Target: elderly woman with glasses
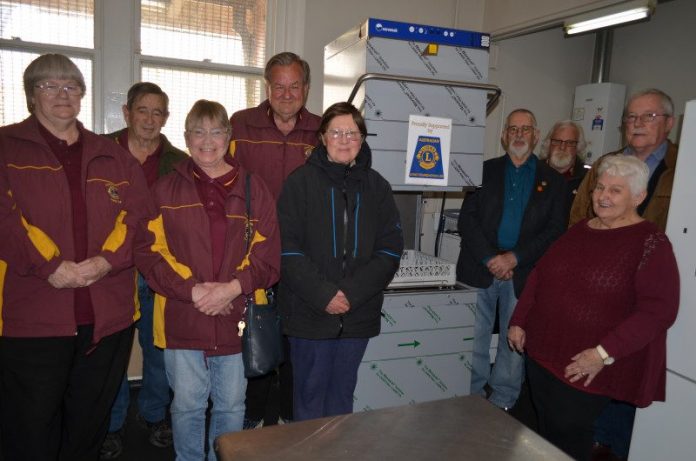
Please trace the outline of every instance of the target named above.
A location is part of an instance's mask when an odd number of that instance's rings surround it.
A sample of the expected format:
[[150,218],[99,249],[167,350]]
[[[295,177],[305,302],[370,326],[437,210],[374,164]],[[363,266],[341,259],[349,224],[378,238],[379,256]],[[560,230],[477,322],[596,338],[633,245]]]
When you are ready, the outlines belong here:
[[294,420],[304,420],[352,412],[353,396],[357,381],[358,367],[370,338],[379,334],[383,291],[398,268],[403,247],[403,240],[399,216],[388,182],[371,168],[371,151],[364,139],[367,133],[364,120],[356,108],[347,103],[336,103],[327,109],[320,122],[319,135],[321,143],[312,153],[307,164],[296,170],[286,181],[278,205],[282,244],[282,272],[279,290],[279,304],[283,313],[284,329],[289,338],[294,378]]
[[[139,241],[137,255],[138,266],[155,292],[154,333],[155,345],[164,349],[165,370],[174,395],[171,407],[173,438],[177,461],[205,460],[206,409],[209,397],[213,404],[210,416],[207,460],[215,461],[214,439],[222,433],[242,430],[246,384],[241,353],[242,322],[246,299],[258,289],[268,288],[278,281],[280,261],[279,235],[273,199],[265,184],[258,176],[248,174],[228,152],[231,134],[229,118],[223,106],[214,101],[198,100],[185,119],[185,139],[191,158],[177,164],[173,173],[158,180],[153,189],[156,211]],[[251,216],[247,216],[246,198],[250,194]]]
[[590,459],[594,421],[611,398],[643,407],[665,398],[666,360],[666,334],[676,317],[679,299],[679,275],[671,245],[666,235],[654,224],[637,214],[637,208],[647,195],[648,167],[636,157],[617,154],[605,157],[598,169],[598,179],[592,194],[594,217],[577,223],[553,245],[536,265],[519,300],[510,323],[508,342],[511,348],[528,354],[528,378],[533,401],[536,407],[540,434],[577,459]]
[[132,323],[138,318],[136,276],[132,249],[137,227],[147,214],[149,194],[139,163],[118,145],[88,130],[77,120],[86,88],[82,73],[70,59],[60,54],[45,54],[32,61],[24,72],[24,86],[30,117],[19,123],[0,128],[0,289],[2,296],[0,311],[0,378],[2,450],[3,460],[96,459],[108,427],[110,410],[126,368],[133,335]]

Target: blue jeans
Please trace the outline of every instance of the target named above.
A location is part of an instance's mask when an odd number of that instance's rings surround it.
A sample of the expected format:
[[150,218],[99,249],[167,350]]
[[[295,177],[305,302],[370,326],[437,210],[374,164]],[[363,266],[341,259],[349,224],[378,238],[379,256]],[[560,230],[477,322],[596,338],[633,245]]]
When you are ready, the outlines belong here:
[[357,382],[358,367],[364,355],[369,338],[345,338],[314,340],[295,337],[288,337],[290,344],[291,359],[293,366],[293,413],[295,421],[299,421],[343,414],[353,413],[353,396]]
[[[138,394],[138,412],[147,422],[154,423],[165,419],[167,408],[171,400],[164,364],[163,351],[154,345],[153,334],[153,318],[154,298],[153,293],[139,273],[138,278],[138,289],[141,317],[137,323],[139,343],[142,349],[143,357],[143,365],[142,386]],[[130,402],[130,394],[127,378],[125,374],[111,411],[109,432],[114,432],[120,429],[124,424]]]
[[[487,382],[492,390],[489,401],[499,407],[508,409],[514,405],[519,395],[524,374],[524,359],[522,355],[510,350],[506,341],[509,322],[517,301],[512,280],[504,281],[495,279],[490,287],[478,290],[474,332],[471,382],[470,390],[471,394],[485,395],[484,387]],[[496,301],[499,307],[499,340],[496,359],[491,371],[489,352],[496,313]]]
[[164,356],[167,376],[174,393],[171,409],[173,438],[177,461],[200,461],[206,459],[205,452],[206,414],[209,397],[213,404],[210,420],[208,443],[208,461],[216,461],[214,446],[215,437],[225,433],[242,430],[245,408],[246,381],[241,353],[221,356],[205,357],[204,352],[199,350],[165,349]]

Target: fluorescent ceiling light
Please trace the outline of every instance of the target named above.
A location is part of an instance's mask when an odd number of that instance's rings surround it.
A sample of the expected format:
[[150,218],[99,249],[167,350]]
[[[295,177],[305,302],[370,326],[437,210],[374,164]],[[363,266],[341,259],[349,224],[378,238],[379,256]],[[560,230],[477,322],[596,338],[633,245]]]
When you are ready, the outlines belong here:
[[641,20],[649,17],[652,13],[654,9],[654,3],[650,0],[641,0],[637,1],[633,1],[611,7],[598,10],[566,20],[564,26],[566,34],[570,35],[577,34],[597,29],[605,28],[620,24]]

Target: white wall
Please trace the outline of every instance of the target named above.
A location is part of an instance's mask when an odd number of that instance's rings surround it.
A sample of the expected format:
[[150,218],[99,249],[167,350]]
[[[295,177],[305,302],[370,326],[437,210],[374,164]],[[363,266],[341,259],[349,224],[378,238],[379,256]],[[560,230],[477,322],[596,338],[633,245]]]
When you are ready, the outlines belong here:
[[515,0],[486,0],[486,4],[483,27],[485,31],[495,35],[511,34],[521,31],[529,31],[530,29],[562,23],[564,19],[593,10],[620,3],[624,3],[631,0],[527,0],[523,1]]
[[501,99],[496,109],[487,119],[485,159],[502,155],[503,151],[499,141],[504,117],[513,109],[523,107],[535,112],[542,137],[556,120],[569,118],[572,110],[574,88],[579,84],[588,83],[591,76],[592,58],[594,47],[594,35],[569,38],[565,38],[561,29],[557,28],[528,35],[495,42],[491,60],[491,68],[488,80],[502,89]]
[[[685,102],[696,98],[696,54],[694,48],[696,44],[696,3],[692,0],[673,0],[658,5],[655,14],[650,21],[622,27],[615,30],[614,37],[614,45],[610,70],[610,78],[612,82],[627,84],[627,94],[649,87],[656,87],[666,92],[674,99],[676,115],[683,115]],[[679,140],[676,128],[670,136],[674,141]]]

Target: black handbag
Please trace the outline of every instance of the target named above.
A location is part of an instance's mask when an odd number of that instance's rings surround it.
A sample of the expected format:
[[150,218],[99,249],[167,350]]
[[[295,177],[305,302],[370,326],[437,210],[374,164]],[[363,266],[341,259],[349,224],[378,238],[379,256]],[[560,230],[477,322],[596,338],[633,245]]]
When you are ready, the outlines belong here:
[[[267,304],[257,304],[255,293],[251,293],[246,299],[244,315],[245,323],[242,338],[242,352],[245,371],[245,377],[250,378],[265,375],[278,367],[283,361],[283,351],[282,330],[280,316],[276,301],[270,288],[266,293]],[[251,176],[247,173],[246,180],[246,228],[245,233],[246,247],[248,252],[253,234],[253,228],[251,222],[251,205],[250,184]]]

